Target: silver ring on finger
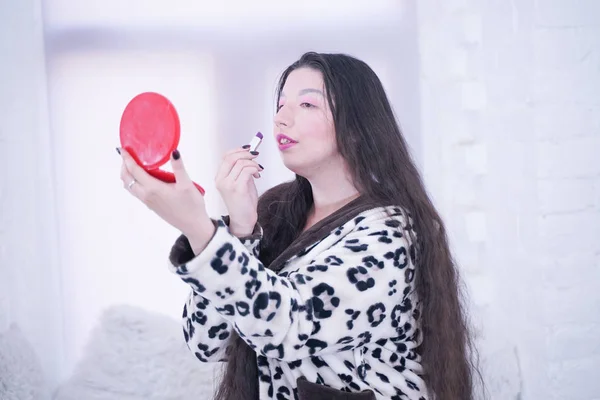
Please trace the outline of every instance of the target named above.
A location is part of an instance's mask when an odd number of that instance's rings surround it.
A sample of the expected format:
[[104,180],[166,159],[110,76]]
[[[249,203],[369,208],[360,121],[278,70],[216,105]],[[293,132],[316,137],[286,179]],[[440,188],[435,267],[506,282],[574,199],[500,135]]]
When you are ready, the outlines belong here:
[[134,178],[128,185],[128,190],[132,190],[131,189],[136,182],[137,184],[137,182]]

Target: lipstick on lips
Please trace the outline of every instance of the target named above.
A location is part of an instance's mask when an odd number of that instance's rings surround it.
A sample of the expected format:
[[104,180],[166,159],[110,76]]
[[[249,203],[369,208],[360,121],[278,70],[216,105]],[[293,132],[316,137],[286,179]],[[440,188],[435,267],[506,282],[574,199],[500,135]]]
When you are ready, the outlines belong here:
[[279,149],[282,151],[298,143],[294,140],[287,136],[281,133],[279,133],[276,137]]

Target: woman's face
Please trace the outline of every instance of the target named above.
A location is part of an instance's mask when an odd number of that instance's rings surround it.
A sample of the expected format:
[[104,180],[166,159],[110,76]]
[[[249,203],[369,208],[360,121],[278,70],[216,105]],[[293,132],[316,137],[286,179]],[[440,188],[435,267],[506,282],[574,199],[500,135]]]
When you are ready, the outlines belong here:
[[299,68],[290,73],[283,88],[274,121],[275,125],[274,135],[285,166],[295,173],[305,177],[331,161],[337,153],[337,146],[332,113],[328,104],[324,90],[324,84],[321,72],[310,68]]

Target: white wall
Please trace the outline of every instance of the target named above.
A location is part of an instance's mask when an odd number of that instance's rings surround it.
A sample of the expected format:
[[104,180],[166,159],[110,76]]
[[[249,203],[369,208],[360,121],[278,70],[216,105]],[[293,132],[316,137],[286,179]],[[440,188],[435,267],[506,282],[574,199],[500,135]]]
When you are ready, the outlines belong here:
[[419,0],[419,30],[422,95],[422,129],[426,174],[452,233],[452,239],[475,303],[475,318],[481,330],[481,347],[490,392],[498,399],[596,399],[600,392],[600,383],[597,378],[600,365],[599,285],[600,267],[600,96],[600,1],[505,1],[483,2],[458,0],[444,1]]
[[39,0],[23,0],[0,3],[0,334],[14,323],[25,336],[25,340],[36,350],[41,366],[46,374],[48,385],[53,386],[58,381],[62,363],[63,339],[61,302],[57,245],[55,204],[48,123],[42,15]]

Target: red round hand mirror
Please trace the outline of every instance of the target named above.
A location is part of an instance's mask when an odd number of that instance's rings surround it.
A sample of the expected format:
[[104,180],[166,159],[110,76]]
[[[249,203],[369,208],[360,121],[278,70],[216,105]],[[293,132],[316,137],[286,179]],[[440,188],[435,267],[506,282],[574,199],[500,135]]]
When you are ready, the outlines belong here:
[[[145,92],[134,97],[127,105],[122,115],[120,123],[120,139],[121,147],[128,151],[138,164],[154,177],[168,183],[175,183],[175,177],[173,173],[158,168],[163,165],[169,160],[172,153],[178,146],[180,138],[180,124],[179,117],[173,105],[166,97],[154,92]],[[193,183],[203,196],[205,192],[200,185]]]

